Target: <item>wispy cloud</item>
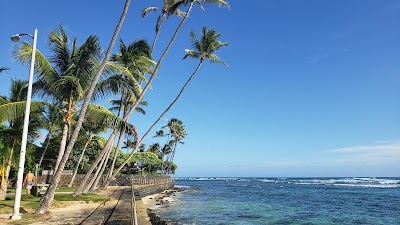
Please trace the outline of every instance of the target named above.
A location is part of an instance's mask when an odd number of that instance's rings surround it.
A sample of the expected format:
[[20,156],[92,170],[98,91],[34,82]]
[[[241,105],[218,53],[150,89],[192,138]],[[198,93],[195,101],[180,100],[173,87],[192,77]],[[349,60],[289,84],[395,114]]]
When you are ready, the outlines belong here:
[[329,150],[326,152],[346,153],[356,153],[377,152],[393,152],[400,153],[400,141],[381,141],[371,145],[357,146],[347,147]]
[[349,147],[334,149],[325,151],[329,153],[334,153],[338,155],[344,163],[345,162],[364,163],[369,164],[382,165],[382,166],[395,163],[396,164],[400,163],[400,141],[382,141],[374,144],[362,146],[357,146]]

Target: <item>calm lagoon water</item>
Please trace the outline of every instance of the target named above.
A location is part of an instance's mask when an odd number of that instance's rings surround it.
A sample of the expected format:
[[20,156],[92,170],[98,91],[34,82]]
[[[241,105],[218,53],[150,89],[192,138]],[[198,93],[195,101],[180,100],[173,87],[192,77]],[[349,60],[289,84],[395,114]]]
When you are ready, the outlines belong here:
[[185,187],[186,191],[177,195],[169,207],[162,207],[155,209],[157,213],[174,224],[194,224],[199,225],[236,224],[240,225],[255,224],[366,224],[400,224],[400,178],[177,178],[174,185]]

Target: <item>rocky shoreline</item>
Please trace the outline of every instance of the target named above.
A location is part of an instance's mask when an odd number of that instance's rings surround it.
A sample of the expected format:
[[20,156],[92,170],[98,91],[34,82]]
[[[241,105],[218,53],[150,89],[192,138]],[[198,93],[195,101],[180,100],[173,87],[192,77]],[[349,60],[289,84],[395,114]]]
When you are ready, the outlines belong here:
[[142,198],[142,200],[146,206],[147,208],[147,212],[150,219],[151,224],[154,225],[171,225],[171,223],[157,214],[155,209],[158,207],[169,207],[172,198],[176,196],[176,193],[184,192],[186,190],[182,188],[173,187],[175,188],[169,190],[163,191],[164,192],[158,194],[152,195]]

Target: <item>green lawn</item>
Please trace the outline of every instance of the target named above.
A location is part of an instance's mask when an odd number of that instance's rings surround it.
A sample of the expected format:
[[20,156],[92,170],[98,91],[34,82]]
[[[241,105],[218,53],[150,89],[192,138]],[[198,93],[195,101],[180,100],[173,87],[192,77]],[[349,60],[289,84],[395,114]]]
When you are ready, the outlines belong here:
[[[58,187],[56,191],[56,193],[59,192],[74,192],[76,188],[77,187]],[[10,187],[7,189],[7,193],[15,193],[15,187]],[[26,192],[26,190],[24,187],[23,190],[24,191]]]

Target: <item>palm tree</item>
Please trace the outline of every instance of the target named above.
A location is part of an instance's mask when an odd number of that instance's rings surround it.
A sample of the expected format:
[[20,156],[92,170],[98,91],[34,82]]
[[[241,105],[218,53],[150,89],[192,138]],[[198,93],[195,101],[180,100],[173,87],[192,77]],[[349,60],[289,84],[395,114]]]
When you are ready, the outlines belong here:
[[180,142],[180,144],[184,144],[182,141],[182,139],[186,137],[186,132],[184,128],[184,126],[181,120],[174,118],[172,118],[172,119],[168,121],[168,124],[163,128],[168,128],[166,129],[170,130],[170,134],[173,138],[172,143],[171,143],[173,147],[172,146],[172,151],[170,151],[170,153],[169,160],[166,160],[172,162],[168,164],[168,169],[166,170],[167,172],[171,171],[171,167],[176,151],[177,146]]
[[43,150],[38,164],[38,168],[41,168],[41,166],[48,148],[49,148],[50,142],[53,136],[61,130],[60,125],[61,123],[62,125],[62,114],[62,110],[60,110],[59,104],[53,104],[53,107],[49,107],[45,110],[45,114],[43,117],[44,119],[42,120],[43,126],[47,129],[48,133],[45,140],[45,146]]
[[[186,14],[177,7],[183,6],[182,5],[186,2],[182,0],[163,0],[163,6],[161,10],[161,14],[159,15],[156,23],[155,32],[156,32],[151,49],[151,53],[153,53],[154,48],[159,35],[160,30],[163,23],[167,20],[169,16],[174,15],[180,16],[182,17]],[[142,17],[146,17],[148,13],[152,11],[156,11],[160,8],[152,6],[154,7],[148,7],[142,10]]]
[[[113,109],[118,111],[118,116],[124,116],[131,107],[132,103],[136,101],[137,97],[142,91],[139,81],[147,81],[143,74],[151,71],[151,67],[155,64],[151,59],[150,48],[145,40],[139,40],[134,42],[127,47],[121,39],[120,41],[120,53],[113,55],[112,58],[113,62],[125,68],[124,73],[116,74],[109,78],[99,83],[97,93],[105,94],[103,93],[121,94],[120,100],[113,100],[114,105],[116,105]],[[105,158],[108,158],[115,137],[118,132],[120,133],[117,146],[115,150],[117,152],[126,128],[122,128],[121,130],[115,128],[99,157],[93,164],[75,192],[74,195],[80,194],[89,177],[100,162],[105,166]],[[115,153],[113,161],[110,168],[108,176],[110,177],[115,164],[116,158],[119,155]],[[143,114],[144,110],[138,106],[135,110]],[[141,100],[141,105],[146,106],[147,102]],[[95,175],[92,180],[97,178]],[[123,120],[128,121],[128,118]],[[96,171],[97,175],[99,170]]]
[[217,40],[221,35],[214,30],[208,30],[204,26],[201,31],[201,36],[200,40],[196,38],[196,36],[193,31],[189,33],[191,38],[194,50],[185,50],[186,52],[184,59],[189,58],[187,57],[199,59],[199,63],[197,67],[181,89],[177,96],[152,125],[143,136],[136,144],[134,150],[128,157],[114,173],[115,176],[129,161],[133,155],[136,151],[139,145],[143,142],[144,138],[148,135],[151,130],[161,119],[172,107],[177,101],[184,91],[189,83],[200,68],[203,62],[207,60],[213,63],[221,64],[226,66],[226,64],[220,60],[218,56],[214,53],[222,47],[228,45],[228,43]]
[[111,112],[105,108],[99,105],[89,104],[87,115],[83,124],[82,123],[82,127],[86,133],[87,131],[87,139],[85,143],[77,163],[74,165],[76,166],[72,177],[68,186],[71,187],[72,185],[78,170],[78,168],[82,160],[85,153],[87,147],[92,140],[94,134],[98,134],[107,130],[107,128],[112,128],[119,124],[119,118],[117,117]]
[[[88,37],[81,47],[77,47],[75,38],[70,48],[69,43],[69,38],[61,26],[57,31],[51,29],[49,37],[49,46],[54,55],[48,59],[39,55],[36,68],[37,68],[38,82],[35,83],[36,88],[42,96],[51,98],[58,102],[62,102],[63,114],[63,120],[62,137],[59,151],[55,166],[55,172],[64,154],[67,141],[67,136],[71,127],[71,123],[79,104],[85,95],[86,90],[89,88],[90,82],[93,75],[93,71],[96,67],[100,58],[101,50],[97,37],[92,35]],[[22,62],[30,56],[25,54],[32,50],[30,45],[25,42],[17,51],[16,55]]]
[[[142,93],[140,95],[127,114],[125,115],[124,120],[128,118],[131,115],[143,98],[145,93],[146,93],[157,74],[161,64],[175,40],[179,32],[189,15],[192,9],[194,3],[196,3],[202,9],[203,9],[202,4],[201,6],[200,0],[184,0],[184,5],[189,4],[189,6],[181,22],[178,26],[173,36],[168,45],[161,56],[154,69],[151,75],[149,80],[143,89]],[[204,3],[217,4],[221,7],[225,7],[229,8],[229,4],[225,1],[223,0],[202,0]]]
[[[27,87],[27,81],[19,80],[12,80],[10,95],[10,97],[0,96],[0,122],[7,124],[6,129],[0,131],[0,136],[4,137],[6,144],[0,155],[1,163],[0,167],[1,175],[0,200],[4,200],[8,185],[9,174],[14,156],[14,148],[21,143],[20,142],[22,136],[23,118],[23,112],[25,108],[25,104]],[[37,122],[41,111],[41,106],[40,108],[36,102],[31,105],[32,106],[30,123],[28,137],[31,141],[39,136],[38,129],[39,129],[38,125],[41,124]]]
[[93,94],[96,85],[105,67],[109,60],[110,55],[122,25],[127,13],[131,0],[126,0],[123,11],[121,15],[120,19],[116,27],[110,43],[103,60],[94,77],[90,82],[91,84],[89,88],[86,93],[86,97],[81,108],[78,120],[75,126],[75,129],[72,135],[63,157],[60,163],[59,169],[56,173],[52,183],[50,185],[46,193],[43,197],[43,200],[36,212],[38,214],[43,214],[47,212],[54,197],[54,194],[60,180],[62,172],[71,152],[79,134],[88,106]]
[[[196,3],[202,10],[203,8],[199,0],[184,0],[185,5],[190,2],[189,6],[182,20],[178,26],[175,32],[168,45],[164,51],[151,74],[150,78],[144,88],[142,92],[127,114],[124,116],[123,120],[127,120],[134,111],[143,98],[157,74],[162,62],[166,56],[175,40],[179,32],[189,15],[192,9],[194,3]],[[221,7],[225,7],[229,8],[227,1],[221,0],[202,0],[204,3],[217,4]],[[111,145],[111,141],[114,139],[118,132],[113,132],[110,137],[106,145]],[[150,130],[154,127],[157,122],[158,124],[159,118],[149,129],[143,137],[147,136]],[[119,172],[122,168],[121,166],[117,169],[115,174]],[[122,164],[124,167],[129,160],[125,160],[125,163]],[[128,157],[129,159],[133,153]],[[108,179],[109,182],[112,179]],[[160,115],[163,116],[164,114]],[[135,150],[136,151],[137,147]]]

